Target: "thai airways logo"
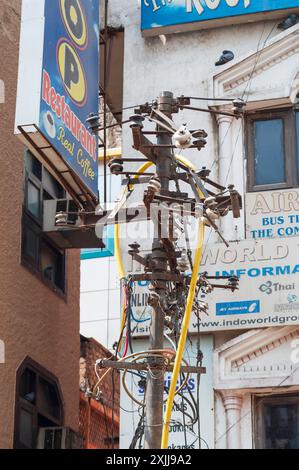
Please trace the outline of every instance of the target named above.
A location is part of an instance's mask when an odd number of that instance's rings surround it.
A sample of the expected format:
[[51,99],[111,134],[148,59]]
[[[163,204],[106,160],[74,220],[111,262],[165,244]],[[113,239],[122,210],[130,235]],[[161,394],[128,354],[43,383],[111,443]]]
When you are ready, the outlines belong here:
[[298,300],[298,296],[293,294],[289,294],[287,298],[289,303],[289,304],[293,304],[297,302]]
[[259,290],[263,293],[270,295],[273,293],[277,292],[295,290],[296,287],[294,283],[290,284],[285,284],[277,283],[279,282],[274,283],[271,281],[267,281],[266,283],[262,284],[259,286]]

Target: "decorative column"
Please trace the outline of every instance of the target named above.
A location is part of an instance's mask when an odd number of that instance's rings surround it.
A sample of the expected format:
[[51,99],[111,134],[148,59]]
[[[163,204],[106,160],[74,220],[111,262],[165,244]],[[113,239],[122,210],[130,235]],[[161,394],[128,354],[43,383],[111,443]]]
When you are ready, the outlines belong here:
[[[223,115],[217,115],[218,133],[218,145],[219,165],[218,176],[220,184],[225,187],[233,182],[233,177],[233,163],[232,159],[233,157],[232,132],[232,125],[234,117]],[[228,241],[234,239],[234,228],[231,215],[231,214],[221,219],[221,227],[223,235]]]
[[236,391],[229,390],[227,391],[222,391],[221,394],[225,410],[226,416],[226,427],[227,449],[241,449],[241,411],[243,400],[242,395]]

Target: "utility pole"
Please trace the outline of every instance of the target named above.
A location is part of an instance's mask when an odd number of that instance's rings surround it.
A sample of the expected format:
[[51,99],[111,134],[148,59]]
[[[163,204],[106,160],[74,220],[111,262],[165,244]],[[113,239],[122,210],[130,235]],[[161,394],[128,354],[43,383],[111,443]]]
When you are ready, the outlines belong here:
[[[150,302],[153,309],[150,332],[149,345],[149,350],[160,350],[164,349],[164,324],[163,299],[166,294],[166,281],[159,279],[159,273],[166,273],[168,266],[168,258],[166,250],[161,237],[163,236],[160,227],[155,226],[155,239],[153,240],[152,253],[153,274],[157,280],[153,282],[150,289],[152,293]],[[163,412],[164,382],[164,369],[157,372],[149,372],[147,377],[146,394],[145,400],[146,404],[145,449],[156,449],[160,448],[162,434]],[[161,184],[161,195],[168,195],[173,163],[171,148],[165,148],[161,147],[158,151],[156,162],[156,175]],[[172,92],[162,92],[158,100],[158,110],[165,114],[170,119],[172,115],[173,96]],[[172,146],[172,135],[157,125],[157,144],[160,146]],[[163,232],[169,228],[164,226],[165,221],[161,220]],[[157,364],[158,359],[153,359],[152,363],[153,369]]]
[[[183,95],[175,99],[171,92],[164,91],[154,102],[140,105],[126,123],[130,122],[133,140],[133,148],[143,154],[144,158],[115,158],[109,163],[111,174],[124,175],[123,184],[129,187],[139,184],[146,185],[143,201],[144,213],[138,204],[129,214],[123,206],[117,207],[117,223],[129,223],[134,221],[133,212],[144,221],[151,220],[154,224],[154,234],[151,253],[143,257],[140,253],[140,246],[137,241],[129,245],[128,254],[144,268],[144,272],[131,274],[128,278],[129,284],[147,280],[150,284],[150,292],[148,303],[152,310],[148,351],[134,352],[123,359],[98,361],[97,367],[128,371],[133,370],[147,374],[144,402],[136,400],[139,405],[145,407],[144,421],[145,449],[159,449],[161,445],[164,415],[163,406],[165,389],[164,384],[165,372],[174,372],[174,358],[177,352],[164,348],[164,331],[166,327],[175,338],[178,338],[185,313],[191,276],[186,271],[193,270],[191,257],[186,257],[186,251],[175,243],[178,239],[174,231],[174,226],[186,217],[202,217],[202,222],[214,229],[227,245],[214,221],[232,211],[235,218],[240,217],[241,197],[233,186],[224,187],[209,179],[210,171],[204,167],[200,170],[196,170],[182,158],[173,155],[176,149],[196,149],[200,151],[206,144],[207,134],[204,129],[189,131],[185,124],[179,127],[172,121],[172,115],[184,109],[204,111],[190,106],[191,98]],[[234,276],[209,276],[206,272],[198,275],[197,288],[206,295],[219,288],[234,291],[238,288],[238,279]],[[115,224],[115,210],[96,214],[80,214],[82,228],[97,225]],[[124,165],[147,160],[156,167],[156,173],[147,173],[142,170],[136,172],[124,168]],[[207,303],[197,299],[193,302],[193,310],[200,322],[200,315],[207,313]],[[185,361],[181,368],[182,373],[205,374],[205,367],[192,366]],[[229,115],[239,118],[243,112],[234,101],[234,107]],[[146,130],[143,123],[147,119],[156,125],[155,130]],[[59,225],[64,225],[67,214],[57,213]],[[99,129],[96,115],[91,118],[95,133]],[[128,305],[130,305],[131,289],[125,285]],[[189,191],[185,192],[181,190],[180,183],[189,185]],[[147,136],[155,135],[158,141],[154,144]],[[171,190],[170,181],[176,182],[176,191]],[[138,428],[134,437],[140,438]],[[131,315],[129,307],[126,313]]]

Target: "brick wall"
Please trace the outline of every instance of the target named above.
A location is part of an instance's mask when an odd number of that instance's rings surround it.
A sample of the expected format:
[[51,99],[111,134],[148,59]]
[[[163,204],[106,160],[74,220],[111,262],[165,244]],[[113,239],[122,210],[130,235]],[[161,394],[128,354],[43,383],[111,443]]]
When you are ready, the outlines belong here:
[[[89,339],[81,336],[81,346],[80,369],[79,385],[81,390],[80,397],[80,421],[79,425],[81,434],[84,436],[84,444],[85,448],[93,449],[100,448],[118,448],[119,428],[119,415],[120,389],[119,374],[117,371],[108,373],[100,384],[100,391],[101,393],[99,401],[88,398],[84,392],[89,389],[93,390],[94,387],[98,381],[95,371],[95,361],[102,358],[111,358],[111,353],[93,338]],[[98,372],[100,378],[107,371],[103,370]]]

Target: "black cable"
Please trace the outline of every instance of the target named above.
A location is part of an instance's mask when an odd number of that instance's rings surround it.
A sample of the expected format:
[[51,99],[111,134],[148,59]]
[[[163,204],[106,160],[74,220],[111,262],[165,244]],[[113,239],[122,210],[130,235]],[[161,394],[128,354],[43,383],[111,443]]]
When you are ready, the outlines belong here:
[[141,450],[142,448],[142,439],[144,435],[145,429],[145,408],[143,405],[142,410],[143,427],[142,433],[140,433],[138,449]]
[[[257,48],[256,52],[257,56],[256,60],[254,64],[245,88],[242,94],[242,98],[243,100],[245,95],[248,87],[249,85],[249,89],[247,93],[246,103],[248,102],[251,83],[252,81],[254,72],[258,63],[259,58],[263,48],[274,30],[276,28],[277,24],[277,23],[272,27],[263,44],[263,46],[261,50],[259,52],[259,49],[265,28],[266,22],[264,22],[264,25],[262,33],[258,42]],[[226,133],[221,143],[220,144],[219,149],[222,148],[222,147],[231,128],[233,123],[233,121],[232,121],[227,129]],[[217,157],[216,157],[213,162],[211,167],[211,171],[212,171],[217,161]],[[236,144],[235,147],[232,158],[233,161],[233,159],[236,147]],[[227,181],[230,169],[230,167],[227,175],[226,180]],[[239,138],[238,134],[236,141],[237,142]],[[257,53],[260,52],[260,54]]]
[[102,405],[103,405],[104,412],[105,422],[106,432],[106,436],[109,440],[109,433],[108,424],[107,415],[106,408],[104,400],[101,400]]
[[[188,424],[192,425],[194,424],[194,420],[196,415],[195,407],[194,409],[193,406],[191,402],[182,394],[182,391],[178,393],[177,396],[182,397],[189,405],[193,414],[193,418],[189,413],[185,412],[186,416],[190,419],[190,423]],[[174,400],[174,404],[180,411],[180,405],[175,401]],[[169,388],[165,386],[164,387],[164,391],[167,393],[169,393]]]
[[113,369],[112,372],[112,415],[111,430],[112,448],[114,451],[114,420],[115,402],[115,384],[114,377],[115,369]]
[[[139,449],[141,449],[141,441],[144,434],[145,428],[145,408],[146,407],[142,406],[142,413],[141,413],[139,422],[136,429],[130,445],[129,448],[131,450],[136,448],[136,445],[139,439]],[[145,400],[145,394],[144,396],[144,402]]]
[[[183,424],[185,446],[187,449],[188,444],[187,440],[186,423],[186,418],[185,407],[184,398],[183,389],[182,391],[181,400],[182,406]],[[183,379],[184,381],[184,374],[180,374],[181,376],[181,380]]]
[[130,353],[132,354],[134,353],[132,341],[132,337],[131,320],[132,316],[131,311],[131,306],[132,290],[130,286],[128,287],[127,288],[127,306],[128,310],[127,321],[128,334],[128,338]]
[[[191,390],[189,384],[186,384],[186,388],[191,399],[191,401],[183,394],[183,390],[179,393],[183,395],[183,398],[188,404],[191,409],[192,409],[193,413],[193,418],[191,422],[192,425],[196,424],[196,423],[199,418],[198,410],[197,408],[197,404],[195,400]],[[182,373],[183,379],[184,381],[185,379],[185,374]],[[193,403],[193,404],[191,403],[192,401]]]
[[[112,424],[111,428],[112,442],[112,448],[114,451],[114,422],[115,402],[115,384],[114,377],[115,369],[113,369],[112,372]],[[126,323],[126,321],[125,320],[119,339],[116,349],[114,357],[114,361],[118,361],[118,355],[120,348]],[[126,311],[126,317],[128,317],[128,311]]]
[[[264,41],[261,49],[259,49],[259,48],[265,28],[265,22],[264,24],[264,28],[258,44],[256,54],[257,54],[255,62],[249,78],[246,86],[243,92],[242,99],[246,96],[244,95],[247,94],[247,96],[245,100],[246,103],[248,103],[249,97],[252,81],[254,77],[254,73],[258,64],[262,51],[275,28],[277,27],[277,23],[274,24],[269,33]],[[241,125],[236,139],[236,140],[234,148],[230,162],[226,178],[226,183],[227,185],[229,175],[230,173],[233,162],[235,156],[237,145],[241,133],[242,127]],[[248,92],[247,90],[248,87]]]
[[[125,107],[123,108],[119,111],[114,112],[110,110],[111,114],[116,115],[123,114],[121,113],[125,110],[128,110],[138,108],[142,105],[137,105],[135,106],[131,106]],[[104,113],[104,112],[100,112],[99,115],[105,114]]]

